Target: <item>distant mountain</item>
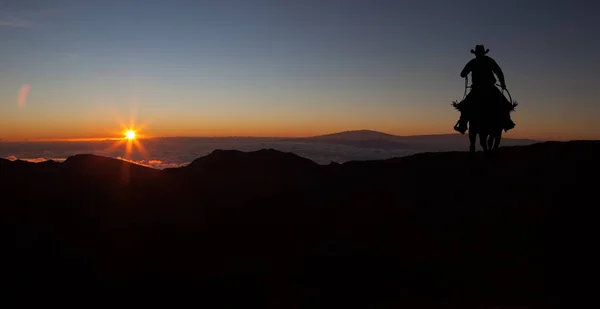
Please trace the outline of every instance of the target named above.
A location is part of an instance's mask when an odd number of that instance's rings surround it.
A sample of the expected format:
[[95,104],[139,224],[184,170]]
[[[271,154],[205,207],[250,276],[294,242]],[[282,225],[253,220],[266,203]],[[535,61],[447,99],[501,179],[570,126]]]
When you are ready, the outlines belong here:
[[349,140],[353,141],[368,140],[396,141],[399,137],[394,135],[372,130],[352,130],[342,132],[323,135],[312,137],[306,139],[313,140],[334,141]]
[[[600,170],[600,141],[542,142],[527,146],[502,147],[495,157],[484,158],[481,153],[433,152],[392,159],[320,165],[294,154],[267,149],[250,152],[219,150],[197,159],[185,167],[157,170],[114,159],[84,154],[69,157],[63,162],[34,163],[0,159],[0,241],[2,245],[1,282],[4,302],[34,300],[50,304],[85,304],[92,299],[97,306],[124,302],[147,305],[161,303],[214,307],[301,308],[380,308],[384,307],[437,308],[488,308],[506,304],[539,308],[554,301],[554,294],[547,291],[547,280],[557,272],[570,276],[559,281],[571,285],[581,279],[574,277],[589,270],[573,247],[573,243],[594,244],[593,233],[576,233],[584,217],[579,209],[595,200]],[[551,265],[553,252],[569,252],[568,273]]]
[[[372,140],[401,141],[433,142],[459,141],[464,142],[468,139],[466,135],[456,134],[440,134],[422,135],[402,136],[394,135],[372,130],[352,130],[335,133],[311,137],[305,139],[312,140],[335,141],[349,140],[351,141]],[[503,141],[520,142],[530,144],[540,142],[539,140],[523,139],[503,138]]]
[[[455,151],[468,149],[469,142],[467,135],[455,134],[420,135],[410,136],[399,136],[371,130],[354,130],[299,139],[304,141],[320,143],[327,143],[354,146],[358,148],[370,148],[388,150],[400,149],[413,150],[416,152],[439,151]],[[501,142],[501,146],[510,146],[531,145],[540,141],[525,139],[517,139],[503,138]]]

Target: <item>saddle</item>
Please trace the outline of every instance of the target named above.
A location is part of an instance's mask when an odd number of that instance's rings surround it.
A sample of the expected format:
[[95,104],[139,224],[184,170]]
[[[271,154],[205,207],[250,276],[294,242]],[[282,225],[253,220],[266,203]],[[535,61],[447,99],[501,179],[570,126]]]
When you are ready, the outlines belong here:
[[[461,112],[467,112],[471,110],[474,106],[485,107],[493,107],[487,104],[498,104],[496,107],[501,110],[505,108],[507,111],[512,112],[518,104],[517,102],[511,102],[503,93],[496,88],[492,86],[493,88],[485,89],[488,87],[482,87],[478,88],[474,95],[472,91],[465,95],[463,99],[459,102],[454,100],[451,105],[456,109]],[[472,85],[471,87],[466,87],[473,89]]]

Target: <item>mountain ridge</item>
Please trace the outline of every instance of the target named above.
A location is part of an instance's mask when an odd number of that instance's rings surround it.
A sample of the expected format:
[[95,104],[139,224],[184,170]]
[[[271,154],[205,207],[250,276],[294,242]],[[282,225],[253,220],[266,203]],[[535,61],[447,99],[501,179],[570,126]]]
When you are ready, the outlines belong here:
[[[575,240],[585,244],[589,234],[578,234],[568,220],[555,225],[549,215],[558,210],[563,219],[596,198],[600,168],[600,141],[570,141],[500,148],[494,157],[484,157],[482,153],[454,152],[433,152],[383,160],[353,161],[337,164],[322,165],[271,149],[248,153],[220,149],[201,161],[202,170],[191,167],[157,170],[116,159],[81,155],[61,163],[33,163],[0,159],[0,240],[4,244],[0,283],[5,287],[5,301],[29,299],[28,295],[47,304],[94,300],[109,303],[116,301],[183,303],[210,306],[277,308],[321,308],[344,307],[480,308],[507,304],[537,307],[553,302],[554,294],[548,292],[548,280],[558,269],[550,266],[550,250],[565,251]],[[569,271],[574,276],[585,270],[583,263],[571,263]]]

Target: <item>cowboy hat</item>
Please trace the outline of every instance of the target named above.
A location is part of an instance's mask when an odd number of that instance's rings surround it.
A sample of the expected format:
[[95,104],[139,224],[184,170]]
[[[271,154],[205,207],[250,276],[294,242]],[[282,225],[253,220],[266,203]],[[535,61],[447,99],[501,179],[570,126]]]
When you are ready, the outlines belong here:
[[474,54],[482,54],[484,55],[488,53],[489,51],[489,49],[485,49],[483,45],[476,45],[475,50],[471,49],[471,51],[470,52]]

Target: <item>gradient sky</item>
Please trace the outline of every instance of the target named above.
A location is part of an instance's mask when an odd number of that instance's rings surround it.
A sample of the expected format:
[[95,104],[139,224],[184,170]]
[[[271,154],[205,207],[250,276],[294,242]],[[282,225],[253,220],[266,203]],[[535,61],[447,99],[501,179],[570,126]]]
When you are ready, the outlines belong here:
[[345,130],[370,129],[401,135],[450,133],[459,115],[449,104],[463,97],[464,81],[458,74],[473,55],[468,52],[477,44],[484,44],[505,72],[508,89],[520,105],[512,117],[518,126],[506,136],[548,139],[600,139],[599,77],[600,73],[600,5],[593,1],[454,1],[430,0],[408,1],[247,0],[91,1],[12,1],[2,0],[0,4],[0,137],[6,140],[27,139],[109,137],[120,130],[119,124],[134,116],[136,124],[145,124],[143,133],[152,136],[306,136]]

